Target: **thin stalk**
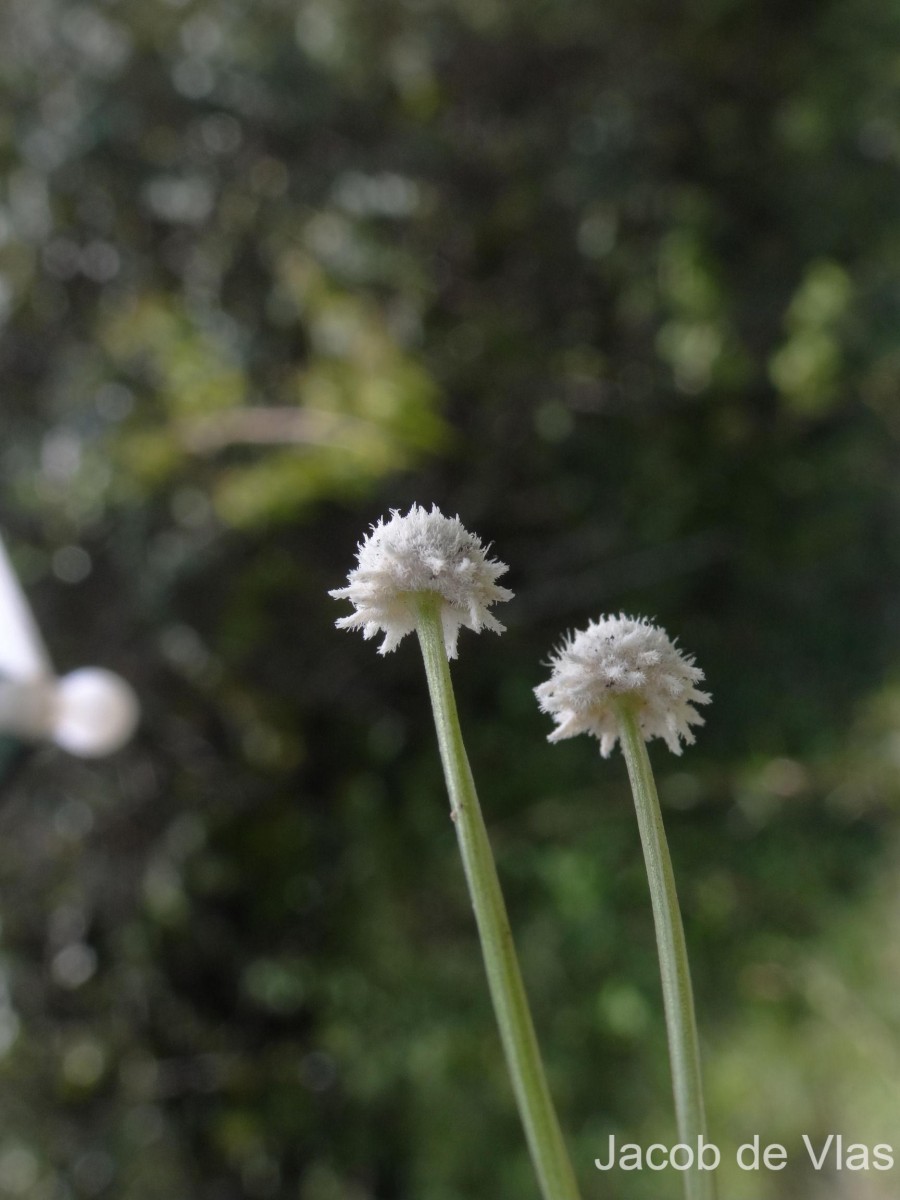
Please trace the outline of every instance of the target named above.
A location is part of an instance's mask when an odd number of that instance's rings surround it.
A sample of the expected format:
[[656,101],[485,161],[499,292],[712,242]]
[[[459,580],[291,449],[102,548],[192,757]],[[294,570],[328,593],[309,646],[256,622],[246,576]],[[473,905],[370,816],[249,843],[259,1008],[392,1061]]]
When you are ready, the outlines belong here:
[[477,924],[490,991],[510,1076],[532,1159],[544,1200],[579,1200],[579,1192],[550,1095],[490,845],[463,742],[454,697],[437,601],[425,596],[420,602],[417,630],[422,650],[443,768],[466,877]]
[[[649,883],[659,957],[679,1140],[697,1150],[699,1137],[708,1138],[702,1086],[699,1046],[687,950],[671,861],[650,761],[634,710],[626,702],[619,705],[621,740],[633,794]],[[683,1174],[686,1200],[715,1200],[716,1190],[712,1171],[699,1171],[696,1161],[694,1166]]]

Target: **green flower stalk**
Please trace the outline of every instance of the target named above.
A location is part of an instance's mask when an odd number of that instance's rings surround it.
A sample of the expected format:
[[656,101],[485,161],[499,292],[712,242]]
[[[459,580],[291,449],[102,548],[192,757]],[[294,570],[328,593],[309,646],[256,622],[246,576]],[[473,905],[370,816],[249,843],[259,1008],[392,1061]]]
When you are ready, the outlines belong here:
[[[587,629],[568,636],[551,660],[551,678],[535,690],[541,709],[551,715],[558,726],[549,737],[550,742],[586,733],[599,739],[601,754],[606,758],[620,740],[631,784],[650,889],[661,974],[679,1140],[697,1150],[699,1138],[707,1139],[698,1038],[687,951],[671,861],[646,741],[661,736],[674,753],[681,754],[681,741],[694,742],[691,726],[704,723],[693,705],[709,703],[710,696],[696,688],[704,673],[678,650],[665,631],[645,620],[618,616],[591,622]],[[683,1175],[686,1200],[715,1200],[715,1184],[711,1172],[698,1170],[697,1164]]]
[[455,656],[459,628],[503,630],[488,610],[495,602],[508,600],[513,594],[495,582],[507,566],[487,557],[486,548],[455,519],[414,505],[405,517],[394,511],[389,522],[380,521],[358,549],[358,566],[351,573],[347,587],[330,593],[355,604],[355,613],[336,622],[341,628],[361,628],[366,638],[384,632],[381,654],[393,650],[407,633],[416,632],[421,646],[450,805],[483,953],[489,988],[518,1108],[544,1200],[579,1200],[579,1193],[549,1091],[488,836],[462,738],[447,659]]

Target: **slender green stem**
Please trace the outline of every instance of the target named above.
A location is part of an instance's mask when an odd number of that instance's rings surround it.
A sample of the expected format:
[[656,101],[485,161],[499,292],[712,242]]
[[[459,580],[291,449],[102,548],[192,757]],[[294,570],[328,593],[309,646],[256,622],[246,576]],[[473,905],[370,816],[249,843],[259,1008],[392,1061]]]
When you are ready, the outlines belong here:
[[481,943],[491,997],[512,1082],[527,1141],[544,1200],[578,1200],[579,1193],[548,1088],[493,857],[460,730],[437,601],[426,595],[420,602],[417,629],[424,660],[442,762],[461,854]]
[[[679,1139],[697,1151],[699,1137],[708,1138],[702,1087],[699,1047],[687,951],[672,866],[654,779],[645,741],[633,708],[622,702],[619,707],[621,741],[632,788],[650,888],[659,957]],[[696,1165],[684,1174],[685,1197],[689,1200],[715,1200],[716,1190],[712,1171],[699,1171]]]

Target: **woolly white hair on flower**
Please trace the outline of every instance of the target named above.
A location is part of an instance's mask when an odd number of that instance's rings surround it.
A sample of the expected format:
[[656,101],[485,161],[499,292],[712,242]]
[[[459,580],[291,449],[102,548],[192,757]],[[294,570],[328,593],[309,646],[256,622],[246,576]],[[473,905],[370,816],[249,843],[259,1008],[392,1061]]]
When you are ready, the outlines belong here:
[[447,656],[454,659],[461,625],[478,632],[484,627],[500,633],[506,628],[487,610],[497,602],[509,600],[514,594],[495,582],[509,567],[487,556],[488,550],[478,537],[465,530],[458,517],[447,518],[433,505],[430,512],[415,504],[405,516],[392,509],[390,521],[379,520],[357,550],[358,566],[349,573],[348,586],[329,592],[336,599],[349,599],[357,611],[336,621],[337,628],[362,629],[366,640],[383,631],[385,636],[378,653],[385,654],[395,649],[403,637],[417,629],[417,598],[426,593],[436,593],[440,598],[440,613]]
[[608,757],[620,736],[617,703],[626,700],[634,705],[639,728],[645,740],[661,736],[674,754],[681,754],[681,740],[690,745],[695,740],[690,726],[705,723],[693,705],[710,703],[711,696],[694,686],[704,678],[703,672],[694,665],[694,659],[681,653],[665,631],[644,618],[603,616],[584,630],[569,634],[551,658],[551,678],[534,690],[542,711],[551,715],[558,726],[547,739],[554,742],[585,732],[599,739],[602,757]]

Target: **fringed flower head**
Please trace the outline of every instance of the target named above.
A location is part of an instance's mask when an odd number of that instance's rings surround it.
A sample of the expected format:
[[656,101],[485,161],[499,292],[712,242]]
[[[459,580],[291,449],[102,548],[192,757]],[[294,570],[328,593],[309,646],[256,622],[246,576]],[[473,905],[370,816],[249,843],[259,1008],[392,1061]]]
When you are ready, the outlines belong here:
[[357,550],[358,566],[349,573],[348,586],[329,592],[334,598],[350,600],[357,611],[335,622],[338,628],[362,630],[366,640],[383,631],[385,636],[378,653],[384,654],[394,650],[404,636],[416,630],[418,597],[425,593],[436,593],[440,598],[440,611],[447,657],[455,657],[459,630],[462,625],[478,633],[484,627],[501,633],[505,628],[488,610],[493,604],[511,599],[513,593],[495,582],[508,569],[505,564],[487,557],[488,547],[463,527],[458,517],[447,518],[433,505],[430,512],[415,504],[404,517],[395,509],[387,523],[381,518]]
[[662,737],[673,754],[681,754],[681,740],[690,745],[695,740],[690,726],[705,723],[693,705],[710,703],[711,696],[694,686],[704,678],[703,672],[694,665],[694,658],[683,655],[664,630],[645,619],[620,616],[603,616],[584,630],[569,634],[551,659],[551,678],[534,690],[542,711],[551,715],[558,726],[548,737],[552,743],[584,732],[599,739],[601,755],[608,758],[619,737],[618,703],[626,700],[633,705],[644,740]]

